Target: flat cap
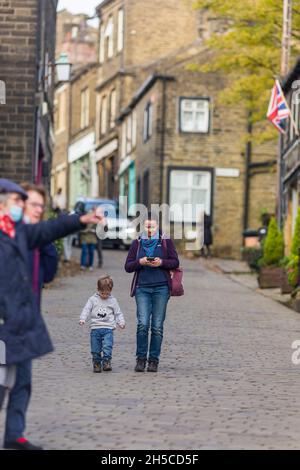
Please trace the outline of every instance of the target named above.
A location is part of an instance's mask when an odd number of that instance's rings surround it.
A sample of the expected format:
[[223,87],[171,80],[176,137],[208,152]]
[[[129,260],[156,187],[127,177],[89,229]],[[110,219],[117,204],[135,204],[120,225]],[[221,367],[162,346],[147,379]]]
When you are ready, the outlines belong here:
[[1,178],[0,179],[0,194],[15,193],[19,194],[25,201],[28,197],[26,191],[20,186],[12,181],[7,179]]

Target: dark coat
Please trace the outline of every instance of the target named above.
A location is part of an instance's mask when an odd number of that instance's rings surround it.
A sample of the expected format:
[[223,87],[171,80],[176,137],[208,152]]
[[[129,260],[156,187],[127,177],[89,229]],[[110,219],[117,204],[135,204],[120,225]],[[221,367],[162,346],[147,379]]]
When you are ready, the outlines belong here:
[[32,278],[29,268],[29,251],[47,245],[53,241],[83,228],[78,215],[63,216],[58,219],[33,225],[17,224],[16,236],[13,240],[0,230],[0,340],[4,342],[6,347],[6,364],[10,365],[36,358],[52,351],[53,347],[45,325],[32,290]]
[[[39,278],[39,290],[36,296],[39,308],[41,308],[41,292],[44,284],[49,283],[53,280],[57,272],[58,266],[58,254],[54,244],[52,243],[44,246],[40,249]],[[33,275],[34,265],[34,250],[29,252],[29,272]]]
[[211,245],[213,244],[212,229],[211,231],[212,224],[212,220],[210,215],[204,214],[204,245]]
[[[125,268],[126,272],[130,273],[135,272],[132,282],[130,295],[133,297],[135,294],[138,281],[139,272],[142,268],[138,258],[138,251],[140,243],[140,239],[134,240],[129,250],[125,264]],[[168,238],[163,237],[163,242],[162,244],[164,252],[164,255],[162,259],[162,263],[161,268],[166,270],[167,277],[170,290],[171,290],[171,277],[169,271],[175,269],[179,267],[179,262],[178,255],[172,240]]]

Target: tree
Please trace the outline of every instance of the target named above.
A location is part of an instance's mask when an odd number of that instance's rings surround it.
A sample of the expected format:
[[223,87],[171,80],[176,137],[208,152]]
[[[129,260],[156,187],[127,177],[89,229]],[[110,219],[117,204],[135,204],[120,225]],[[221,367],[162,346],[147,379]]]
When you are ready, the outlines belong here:
[[[206,72],[220,71],[225,73],[228,78],[228,85],[220,94],[220,100],[225,104],[243,104],[253,127],[253,133],[256,140],[261,142],[275,137],[279,134],[265,119],[268,104],[272,87],[280,69],[283,10],[282,0],[244,0],[240,2],[233,0],[196,0],[195,8],[212,17],[217,18],[226,26],[225,30],[213,34],[207,43],[213,54],[211,61],[201,66],[191,64],[190,69]],[[299,54],[299,48],[296,41],[300,39],[300,0],[293,0],[293,43],[291,52],[292,58]],[[260,123],[259,127],[254,125]]]

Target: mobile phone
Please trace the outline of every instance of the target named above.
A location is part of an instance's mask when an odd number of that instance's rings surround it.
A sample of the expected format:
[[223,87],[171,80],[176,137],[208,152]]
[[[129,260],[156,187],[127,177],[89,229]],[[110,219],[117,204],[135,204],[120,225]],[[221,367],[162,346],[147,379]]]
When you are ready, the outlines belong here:
[[147,257],[147,261],[154,261],[155,259],[155,257]]

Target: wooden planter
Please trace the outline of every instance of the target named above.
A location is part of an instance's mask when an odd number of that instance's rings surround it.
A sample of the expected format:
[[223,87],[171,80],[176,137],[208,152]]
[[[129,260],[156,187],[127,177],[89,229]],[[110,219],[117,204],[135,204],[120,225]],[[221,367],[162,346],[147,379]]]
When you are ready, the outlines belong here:
[[283,272],[281,280],[281,294],[289,294],[296,288],[289,284],[288,279],[288,275],[286,271],[284,269]]
[[259,286],[261,289],[270,288],[277,288],[281,287],[284,274],[286,274],[284,269],[280,267],[261,267],[259,272],[258,279]]

